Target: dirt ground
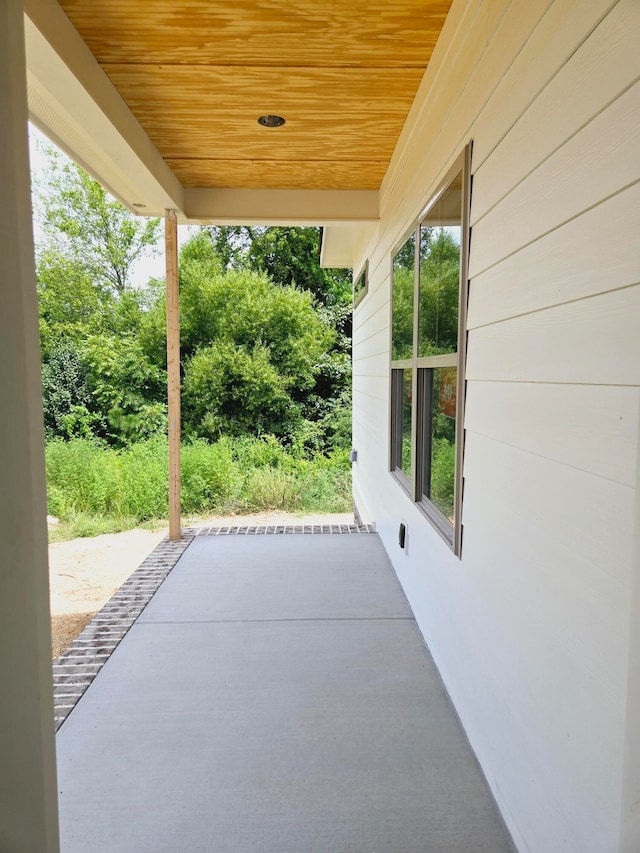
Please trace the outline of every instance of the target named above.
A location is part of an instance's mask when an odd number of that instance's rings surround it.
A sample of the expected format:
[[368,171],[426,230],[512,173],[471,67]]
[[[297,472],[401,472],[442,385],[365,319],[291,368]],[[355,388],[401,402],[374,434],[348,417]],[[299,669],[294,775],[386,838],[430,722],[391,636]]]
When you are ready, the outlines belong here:
[[[52,653],[54,659],[62,652],[156,546],[167,533],[166,528],[155,531],[136,529],[124,532],[49,544],[50,595],[52,623]],[[353,517],[350,513],[300,516],[275,512],[242,516],[218,516],[207,518],[185,518],[182,526],[314,524],[353,524]]]

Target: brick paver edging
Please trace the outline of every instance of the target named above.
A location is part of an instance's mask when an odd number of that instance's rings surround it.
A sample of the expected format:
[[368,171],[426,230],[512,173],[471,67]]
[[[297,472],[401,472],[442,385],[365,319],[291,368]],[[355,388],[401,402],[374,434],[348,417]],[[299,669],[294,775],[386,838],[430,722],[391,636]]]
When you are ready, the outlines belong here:
[[229,526],[186,528],[182,530],[182,540],[175,542],[164,539],[133,573],[63,653],[53,662],[55,725],[58,730],[93,680],[196,536],[244,535],[321,534],[360,534],[375,533],[375,525],[282,525],[260,526]]
[[69,646],[53,663],[55,725],[58,730],[110,656],[193,540],[193,534],[183,530],[183,538],[179,541],[163,540],[141,564]]
[[196,536],[243,535],[321,534],[364,534],[376,532],[375,524],[345,525],[333,525],[278,525],[256,526],[225,526],[188,528],[182,531],[187,535]]

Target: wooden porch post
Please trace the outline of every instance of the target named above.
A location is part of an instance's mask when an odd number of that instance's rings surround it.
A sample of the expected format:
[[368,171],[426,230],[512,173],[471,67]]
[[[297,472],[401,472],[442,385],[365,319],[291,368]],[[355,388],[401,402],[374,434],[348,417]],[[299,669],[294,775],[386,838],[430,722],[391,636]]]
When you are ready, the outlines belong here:
[[180,497],[180,347],[179,314],[177,217],[175,210],[165,210],[166,282],[167,341],[168,426],[169,488],[169,540],[179,540],[181,536]]

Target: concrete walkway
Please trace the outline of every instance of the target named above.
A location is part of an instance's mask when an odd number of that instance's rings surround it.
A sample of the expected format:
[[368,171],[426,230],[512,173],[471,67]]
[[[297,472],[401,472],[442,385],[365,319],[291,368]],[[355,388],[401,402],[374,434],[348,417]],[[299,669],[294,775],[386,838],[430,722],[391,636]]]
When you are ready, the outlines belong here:
[[376,534],[357,535],[205,536],[195,539],[64,723],[57,736],[62,853],[250,853],[501,853],[512,849],[490,795],[443,690],[408,605]]

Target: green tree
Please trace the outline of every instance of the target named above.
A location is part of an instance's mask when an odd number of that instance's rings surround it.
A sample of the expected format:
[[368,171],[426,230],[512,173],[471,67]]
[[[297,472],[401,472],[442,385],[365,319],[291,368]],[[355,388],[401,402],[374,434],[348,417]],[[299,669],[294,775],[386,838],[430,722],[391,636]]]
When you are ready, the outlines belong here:
[[[288,286],[278,286],[265,274],[242,268],[224,270],[210,237],[203,231],[183,247],[180,266],[181,344],[184,356],[185,424],[192,434],[216,435],[223,431],[225,418],[234,434],[244,431],[256,434],[266,431],[282,436],[289,435],[302,418],[304,401],[315,385],[336,335],[325,315],[317,311],[311,293]],[[161,311],[157,305],[150,315],[145,339],[149,352],[158,346]],[[207,400],[206,407],[210,414],[206,426],[201,426],[205,414],[197,395]],[[206,378],[206,371],[215,366],[222,377]],[[152,319],[157,334],[149,333]]]
[[247,267],[267,273],[273,281],[282,286],[291,286],[312,292],[319,304],[327,306],[343,303],[351,304],[351,271],[342,269],[325,269],[320,266],[320,229],[313,227],[264,227],[228,226],[210,228],[211,238],[219,258],[225,268]]
[[166,428],[166,373],[162,368],[148,359],[135,335],[98,334],[89,337],[81,348],[90,368],[90,380],[93,397],[109,428],[108,437],[111,443],[123,444],[164,432]]
[[69,260],[76,262],[97,286],[110,288],[119,293],[124,292],[129,283],[129,276],[133,263],[144,254],[154,252],[159,236],[159,219],[141,219],[131,214],[124,206],[114,199],[80,167],[49,147],[48,152],[50,166],[46,186],[41,188],[41,220],[47,247],[56,249]]
[[323,425],[318,435],[329,439],[335,434],[345,435],[344,423],[351,418],[351,372],[352,298],[351,269],[325,269],[320,266],[320,228],[267,227],[253,228],[241,227],[215,227],[209,229],[214,247],[223,267],[232,269],[245,268],[263,271],[279,286],[289,286],[310,292],[314,298],[316,306],[335,333],[334,342],[319,364],[314,387],[299,397],[305,418]]
[[300,411],[290,395],[291,378],[281,374],[271,362],[269,349],[259,344],[250,349],[237,345],[230,341],[221,340],[210,346],[199,350],[189,361],[186,367],[183,388],[183,416],[186,434],[215,440],[224,435],[238,436],[271,434],[281,438],[290,438],[301,423]]
[[50,352],[48,362],[43,366],[42,375],[45,434],[48,440],[58,437],[69,438],[75,435],[84,435],[91,434],[101,426],[91,388],[90,365],[73,342],[57,342]]
[[101,330],[112,311],[113,300],[109,291],[94,284],[90,274],[75,261],[52,249],[48,249],[39,254],[37,266],[37,281],[41,345],[43,361],[48,361],[52,350],[60,343],[80,342],[89,334]]

